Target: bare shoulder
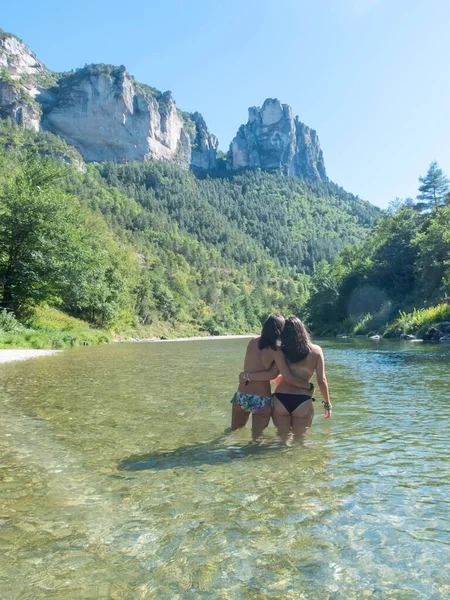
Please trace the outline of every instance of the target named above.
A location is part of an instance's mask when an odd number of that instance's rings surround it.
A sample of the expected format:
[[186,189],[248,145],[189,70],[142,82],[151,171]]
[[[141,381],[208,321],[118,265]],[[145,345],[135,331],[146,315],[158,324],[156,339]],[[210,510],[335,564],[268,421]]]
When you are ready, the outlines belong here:
[[247,353],[252,353],[258,351],[259,351],[258,343],[260,338],[258,335],[257,337],[255,337],[248,342],[247,349]]
[[311,352],[315,355],[322,355],[323,353],[322,349],[319,345],[315,344],[311,344]]
[[275,359],[275,355],[276,351],[270,348],[265,348],[261,351],[263,359],[267,360],[271,360],[273,362]]
[[268,348],[266,348],[261,351],[261,358],[265,369],[267,369],[271,367],[275,360],[275,356],[276,352],[272,349]]

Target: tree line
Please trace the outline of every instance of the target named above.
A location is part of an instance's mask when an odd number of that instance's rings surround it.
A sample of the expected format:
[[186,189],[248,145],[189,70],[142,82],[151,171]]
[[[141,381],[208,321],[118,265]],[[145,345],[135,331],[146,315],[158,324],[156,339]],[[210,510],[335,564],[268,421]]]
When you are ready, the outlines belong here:
[[396,200],[377,223],[372,232],[361,245],[348,246],[341,251],[333,265],[323,260],[317,267],[311,282],[311,295],[305,307],[307,318],[314,331],[324,334],[343,332],[361,334],[389,332],[389,325],[399,314],[450,302],[450,194],[449,181],[436,162],[432,162],[425,176],[419,178],[420,185],[416,199]]
[[23,318],[38,305],[54,306],[95,326],[120,330],[168,323],[175,328],[180,324],[187,324],[197,331],[242,333],[257,329],[262,319],[271,312],[295,313],[307,298],[310,275],[321,259],[333,260],[343,245],[363,240],[369,228],[379,217],[379,210],[331,183],[316,183],[275,173],[251,171],[227,178],[198,178],[171,163],[85,164],[76,150],[48,132],[34,134],[3,119],[0,123],[0,300],[3,307]]
[[152,211],[108,183],[94,165],[78,168],[84,163],[75,151],[50,134],[35,135],[4,121],[0,125],[0,258],[0,297],[2,306],[25,320],[35,307],[45,304],[58,307],[67,313],[87,321],[95,326],[120,330],[143,326],[151,327],[163,322],[176,328],[177,324],[190,324],[196,330],[219,333],[223,331],[242,332],[255,328],[264,314],[273,310],[286,310],[291,302],[305,294],[305,278],[276,264],[262,247],[248,241],[246,250],[249,261],[247,265],[238,264],[231,256],[222,256],[213,243],[202,242],[185,232],[164,212]]

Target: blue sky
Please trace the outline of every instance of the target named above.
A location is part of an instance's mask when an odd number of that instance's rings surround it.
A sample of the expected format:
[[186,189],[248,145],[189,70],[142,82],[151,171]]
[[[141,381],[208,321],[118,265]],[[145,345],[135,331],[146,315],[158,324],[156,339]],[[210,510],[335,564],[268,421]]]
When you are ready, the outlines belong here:
[[318,131],[329,177],[348,190],[382,207],[396,197],[416,196],[418,175],[425,173],[431,160],[437,160],[446,173],[450,176],[450,0],[230,0],[223,2],[200,0],[135,0],[129,3],[116,0],[81,0],[64,3],[59,0],[21,0],[19,10],[16,0],[2,0],[0,27],[21,37],[50,68],[57,71],[68,70],[94,62],[122,64],[139,80],[164,91],[170,89],[180,109],[202,112],[211,131],[218,136],[222,150],[226,150],[239,125],[247,120],[249,106],[262,104],[266,97],[275,97],[291,105],[302,121]]

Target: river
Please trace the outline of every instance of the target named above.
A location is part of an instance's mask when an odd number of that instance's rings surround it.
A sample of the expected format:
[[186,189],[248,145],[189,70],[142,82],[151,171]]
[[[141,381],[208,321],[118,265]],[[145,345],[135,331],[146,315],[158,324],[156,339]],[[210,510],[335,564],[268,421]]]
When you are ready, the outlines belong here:
[[301,600],[347,600],[369,598],[407,600],[450,598],[450,346],[364,340],[327,340],[323,342],[333,407],[333,419],[324,420],[320,402],[316,402],[314,424],[302,446],[284,447],[277,442],[272,424],[260,444],[252,444],[249,428],[224,436],[230,414],[230,400],[242,362],[246,339],[163,343],[133,343],[80,349],[26,362],[2,365],[0,369],[0,596],[2,600],[182,599],[257,600],[267,598]]

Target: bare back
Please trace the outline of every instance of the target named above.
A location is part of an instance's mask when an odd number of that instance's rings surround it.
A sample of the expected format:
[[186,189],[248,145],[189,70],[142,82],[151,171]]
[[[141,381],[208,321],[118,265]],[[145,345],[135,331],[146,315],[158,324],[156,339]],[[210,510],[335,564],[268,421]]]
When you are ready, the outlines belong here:
[[[272,365],[274,361],[274,350],[268,349],[260,350],[258,344],[260,337],[258,336],[250,341],[247,347],[244,363],[244,371],[249,372],[256,372],[268,370]],[[240,392],[262,396],[271,396],[271,390],[270,381],[252,381],[247,384],[240,384],[238,390]]]
[[[295,376],[310,381],[318,364],[319,360],[323,355],[320,346],[311,343],[311,349],[307,357],[301,361],[296,363],[288,363],[290,371]],[[291,385],[283,378],[276,390],[277,392],[284,393],[299,394],[299,388]]]

